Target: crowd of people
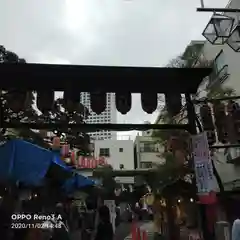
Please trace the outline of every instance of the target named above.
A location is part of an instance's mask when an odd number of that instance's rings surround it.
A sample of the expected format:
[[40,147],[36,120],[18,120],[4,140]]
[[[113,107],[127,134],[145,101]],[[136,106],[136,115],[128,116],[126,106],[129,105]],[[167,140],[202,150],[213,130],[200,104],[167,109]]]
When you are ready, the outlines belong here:
[[17,240],[66,240],[113,240],[114,236],[113,229],[110,219],[109,207],[103,205],[97,209],[86,209],[80,212],[77,206],[72,204],[68,205],[58,203],[53,206],[46,206],[38,208],[26,201],[22,201],[21,208],[14,214],[22,214],[32,216],[37,213],[38,215],[47,216],[51,216],[50,219],[34,219],[33,217],[28,219],[12,219],[12,223],[22,223],[19,225],[15,224],[14,227],[10,228],[6,239]]

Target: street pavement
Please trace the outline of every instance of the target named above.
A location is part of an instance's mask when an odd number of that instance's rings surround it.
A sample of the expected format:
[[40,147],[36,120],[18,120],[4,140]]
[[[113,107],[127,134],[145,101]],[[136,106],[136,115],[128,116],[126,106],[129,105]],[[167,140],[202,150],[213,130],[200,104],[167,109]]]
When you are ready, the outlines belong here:
[[115,236],[114,240],[123,240],[130,234],[131,230],[131,223],[125,222],[122,223],[117,227],[115,232]]
[[[123,223],[116,229],[115,236],[115,240],[131,240],[131,223]],[[147,234],[148,240],[149,240],[153,239],[154,231],[153,226],[153,222],[151,221],[144,222],[142,221],[137,223],[140,228],[142,231],[145,230]]]
[[[131,237],[131,223],[125,223],[121,225],[120,225],[118,229],[116,231],[116,236],[115,240],[132,240]],[[139,227],[140,226],[141,231],[145,230],[147,234],[147,240],[153,240],[154,238],[154,228],[153,223],[152,221],[148,221],[146,222],[139,222],[137,223]],[[182,227],[180,230],[180,239],[183,240],[188,240],[189,238],[189,230],[186,228]]]

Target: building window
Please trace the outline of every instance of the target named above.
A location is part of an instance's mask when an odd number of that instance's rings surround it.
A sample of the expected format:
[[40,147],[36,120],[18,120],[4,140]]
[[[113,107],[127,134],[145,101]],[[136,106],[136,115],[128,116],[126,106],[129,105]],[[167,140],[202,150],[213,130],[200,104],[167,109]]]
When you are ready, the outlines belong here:
[[214,68],[217,73],[221,71],[224,66],[226,65],[225,60],[225,56],[223,50],[221,50],[219,54],[217,56],[214,61]]
[[152,168],[153,165],[152,162],[141,162],[140,164],[140,168],[146,169],[147,168]]
[[158,144],[153,142],[144,142],[140,143],[140,152],[158,152]]
[[123,152],[123,148],[119,148],[119,152]]
[[124,165],[122,164],[120,164],[119,167],[121,170],[124,169]]
[[228,70],[228,66],[226,63],[225,59],[225,55],[223,51],[222,49],[216,57],[213,63],[213,71],[209,78],[209,83],[207,87],[210,88],[217,85],[222,84],[229,76]]
[[100,151],[99,156],[109,157],[110,155],[110,149],[108,148],[100,148]]

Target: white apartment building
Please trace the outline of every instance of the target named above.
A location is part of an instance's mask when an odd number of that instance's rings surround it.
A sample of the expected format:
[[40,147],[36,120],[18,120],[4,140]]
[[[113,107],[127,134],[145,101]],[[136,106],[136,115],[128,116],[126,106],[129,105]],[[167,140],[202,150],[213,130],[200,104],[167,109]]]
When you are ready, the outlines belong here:
[[164,164],[165,160],[162,156],[162,155],[164,151],[164,147],[160,144],[159,145],[159,140],[160,139],[149,136],[136,136],[135,143],[134,141],[135,161],[135,168],[144,168],[142,169],[151,168],[155,166],[153,165]]
[[[99,115],[98,115],[91,110],[90,103],[90,93],[86,92],[82,92],[80,100],[82,104],[88,108],[90,112],[90,114],[86,122],[87,123],[103,124],[104,123],[116,123],[117,119],[117,112],[115,104],[115,94],[113,93],[107,93],[106,102],[107,100],[106,109],[106,110]],[[111,139],[116,140],[117,136],[116,132],[108,131],[96,131],[98,132],[93,132],[89,133],[90,137],[94,140],[98,140]]]
[[[219,84],[229,87],[233,88],[236,92],[237,95],[240,95],[240,83],[239,79],[240,73],[240,53],[234,52],[227,44],[223,45],[212,45],[209,41],[205,41],[200,58],[204,58],[207,60],[214,60],[214,73],[208,80],[207,85],[201,86],[201,90],[202,89],[207,86],[208,88],[217,86]],[[232,0],[227,6],[226,8],[240,8],[240,1],[236,0]],[[237,17],[236,13],[226,13],[226,15],[236,18],[235,25],[237,22]],[[202,94],[204,97],[204,92]]]
[[94,155],[96,158],[103,157],[106,159],[107,163],[111,165],[115,170],[125,169],[126,170],[133,170],[134,168],[134,144],[132,140],[95,140],[94,143]]
[[[149,130],[142,131],[142,136],[151,136],[153,131],[151,130],[153,129],[147,129]],[[144,121],[144,124],[150,124],[152,123],[148,121]]]
[[[227,44],[221,45],[213,45],[209,42],[205,40],[205,43],[200,54],[199,59],[205,59],[209,61],[213,61],[213,72],[209,77],[204,80],[199,89],[199,97],[205,97],[208,89],[214,88],[220,85],[224,87],[229,87],[235,91],[236,95],[240,95],[240,83],[239,79],[240,73],[240,53],[233,51]],[[235,158],[240,157],[240,149],[236,148],[230,148],[225,151],[225,153],[227,152],[228,157],[235,159]],[[240,2],[237,0],[232,0],[225,8],[240,8]],[[225,14],[235,18],[235,25],[237,22],[237,17],[236,13],[227,13]]]
[[[105,158],[106,162],[112,166],[114,170],[133,170],[134,168],[134,144],[132,140],[96,140],[94,143],[94,155],[96,158],[103,157]],[[123,184],[133,184],[134,182],[134,177],[117,177],[115,178],[116,182]]]

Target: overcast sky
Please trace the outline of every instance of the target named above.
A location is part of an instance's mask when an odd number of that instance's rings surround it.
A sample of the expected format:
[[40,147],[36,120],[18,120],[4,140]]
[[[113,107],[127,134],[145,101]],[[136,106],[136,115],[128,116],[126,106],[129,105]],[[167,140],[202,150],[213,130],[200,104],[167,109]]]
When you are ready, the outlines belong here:
[[[0,0],[0,43],[10,50],[14,51],[29,62],[73,64],[127,65],[142,66],[164,66],[173,58],[183,52],[188,43],[192,40],[202,39],[201,34],[210,16],[210,13],[197,13],[195,8],[200,7],[200,0],[84,0]],[[141,123],[146,120],[154,121],[157,114],[149,115],[143,113],[139,101],[139,96],[133,96],[133,110],[127,115],[118,117],[118,122],[126,122]],[[206,7],[223,7],[227,4],[228,0],[205,0]]]

